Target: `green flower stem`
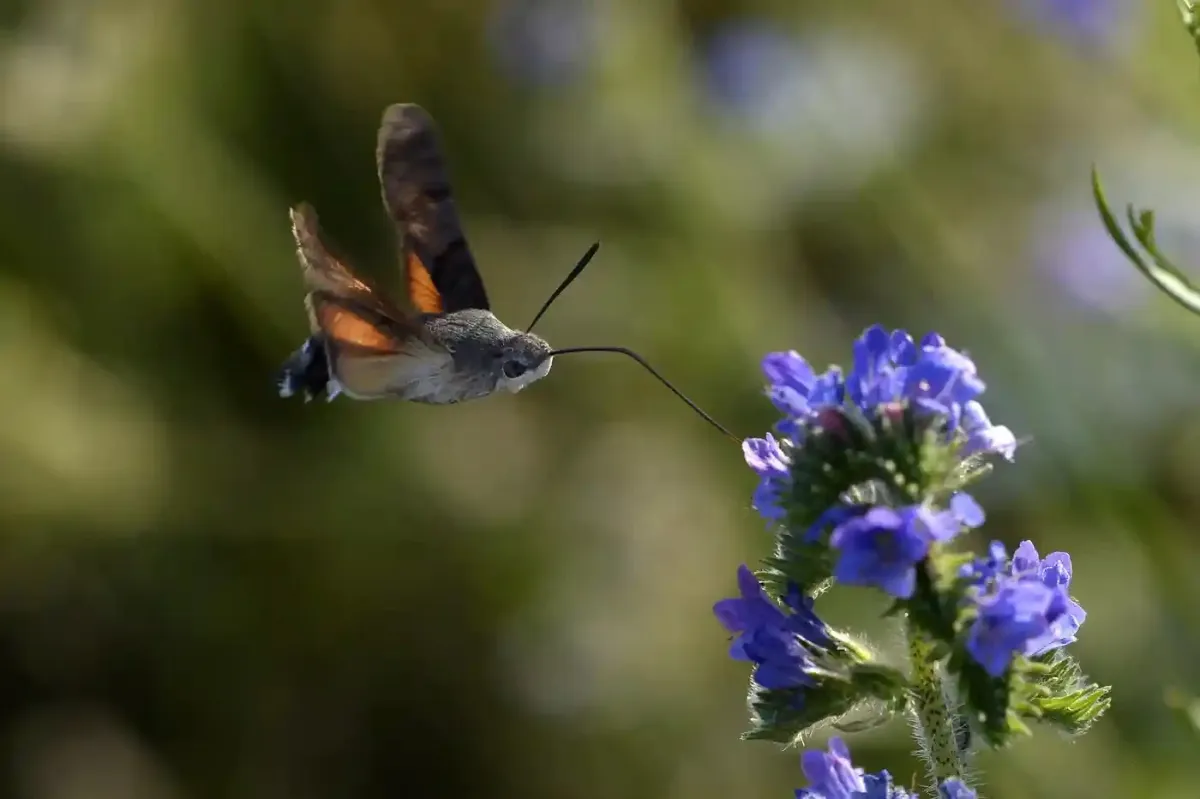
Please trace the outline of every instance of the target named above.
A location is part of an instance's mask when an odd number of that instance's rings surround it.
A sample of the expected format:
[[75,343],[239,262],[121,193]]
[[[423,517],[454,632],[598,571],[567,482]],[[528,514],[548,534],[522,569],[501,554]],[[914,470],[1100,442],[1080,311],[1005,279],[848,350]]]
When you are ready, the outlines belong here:
[[1093,197],[1099,211],[1102,222],[1116,245],[1143,274],[1161,290],[1189,311],[1200,314],[1200,287],[1195,286],[1179,268],[1158,250],[1155,235],[1153,211],[1136,211],[1132,205],[1126,207],[1126,219],[1136,240],[1145,254],[1139,251],[1129,239],[1108,204],[1097,170],[1093,166],[1092,175]]
[[1187,32],[1193,40],[1198,52],[1200,52],[1200,17],[1197,15],[1194,3],[1190,0],[1177,0],[1177,5],[1182,21]]
[[[1110,236],[1125,255],[1141,272],[1170,297],[1193,313],[1200,314],[1200,288],[1193,284],[1180,269],[1159,251],[1155,239],[1153,211],[1136,211],[1132,205],[1127,206],[1125,215],[1134,237],[1144,252],[1140,252],[1129,239],[1105,198],[1097,170],[1093,165],[1092,174],[1093,196],[1103,222]],[[1200,54],[1200,18],[1194,0],[1175,0],[1185,29]]]
[[912,672],[910,676],[914,735],[917,741],[919,754],[926,763],[933,785],[953,776],[966,781],[966,765],[956,741],[953,709],[949,706],[938,661],[934,657],[934,648],[927,638],[910,624],[907,628],[909,656]]

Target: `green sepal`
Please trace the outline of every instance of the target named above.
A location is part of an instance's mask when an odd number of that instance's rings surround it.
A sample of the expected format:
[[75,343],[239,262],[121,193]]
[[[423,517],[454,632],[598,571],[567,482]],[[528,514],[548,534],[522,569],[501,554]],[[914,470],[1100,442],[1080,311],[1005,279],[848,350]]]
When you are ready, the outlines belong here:
[[995,467],[984,454],[974,454],[962,459],[944,484],[943,491],[947,495],[960,491],[989,475]]
[[830,725],[840,732],[847,734],[855,734],[870,731],[886,725],[892,718],[893,713],[886,713],[855,721],[841,722],[835,722]]
[[824,542],[806,542],[782,536],[777,543],[775,554],[765,560],[766,569],[760,577],[767,591],[777,598],[786,593],[788,583],[793,582],[807,595],[815,598],[830,587],[833,562],[833,554]]
[[1029,702],[1033,709],[1028,716],[1056,727],[1070,736],[1076,736],[1085,732],[1111,705],[1111,687],[1092,682],[1084,675],[1077,661],[1063,650],[1058,649],[1034,660],[1041,668],[1031,674],[1031,681],[1037,689],[1030,697]]
[[1024,693],[1023,680],[1019,670],[1012,665],[1001,677],[993,677],[966,652],[965,648],[959,647],[951,655],[946,669],[957,677],[958,694],[962,702],[959,712],[970,724],[973,731],[979,734],[989,747],[998,749],[1008,746],[1018,737],[1030,734],[1030,730],[1012,708],[1014,695]]
[[960,647],[952,655],[947,669],[958,676],[958,691],[963,704],[959,711],[992,749],[1007,747],[1018,737],[1032,734],[1026,720],[1046,723],[1073,737],[1084,733],[1111,706],[1110,687],[1089,682],[1074,659],[1060,649],[1039,658],[1015,657],[1008,670],[999,678],[992,677]]
[[896,600],[884,615],[906,614],[910,624],[921,631],[934,647],[939,659],[947,657],[962,625],[963,603],[970,582],[958,576],[960,568],[975,559],[973,553],[953,553],[935,544],[927,558],[916,566],[916,589],[910,598]]
[[820,669],[809,673],[817,684],[791,689],[765,689],[752,682],[748,698],[751,715],[751,728],[741,736],[746,740],[765,740],[788,744],[796,743],[811,729],[824,722],[833,722],[855,711],[882,703],[884,719],[903,712],[909,689],[907,679],[899,670],[876,663],[857,663],[840,668]]
[[905,402],[880,407],[879,413],[869,418],[852,406],[824,412],[819,423],[806,427],[802,446],[791,448],[790,488],[782,499],[787,521],[778,529],[775,552],[767,562],[772,572],[767,581],[780,593],[791,580],[806,593],[815,596],[831,577],[835,558],[828,548],[828,529],[813,529],[824,513],[836,505],[886,505],[894,507],[919,503],[943,504],[952,493],[987,473],[989,466],[980,459],[960,458],[961,440],[947,436],[944,419],[920,415]]

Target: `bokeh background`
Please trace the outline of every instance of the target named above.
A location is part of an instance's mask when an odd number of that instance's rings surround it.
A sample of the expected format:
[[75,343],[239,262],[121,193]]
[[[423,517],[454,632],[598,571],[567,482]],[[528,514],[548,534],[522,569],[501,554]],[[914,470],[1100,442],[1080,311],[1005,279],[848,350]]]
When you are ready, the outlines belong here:
[[[850,339],[870,323],[941,332],[979,361],[992,417],[1033,441],[980,488],[992,536],[1074,556],[1074,591],[1090,613],[1076,651],[1097,680],[1115,685],[1115,706],[1087,738],[1071,743],[1049,731],[981,761],[988,797],[1196,797],[1200,738],[1163,699],[1166,690],[1200,691],[1200,392],[1200,322],[1161,297],[1119,257],[1090,206],[1088,167],[1099,163],[1112,199],[1158,209],[1164,250],[1200,267],[1200,64],[1169,0],[1009,0],[830,3],[633,0],[2,0],[0,17],[0,797],[16,799],[347,799],[407,796],[693,799],[788,797],[803,782],[796,752],[744,741],[746,668],[730,661],[710,604],[733,591],[735,566],[766,555],[769,540],[748,501],[755,481],[736,450],[630,362],[604,355],[560,360],[550,378],[523,393],[450,408],[279,400],[273,370],[307,332],[286,209],[302,199],[316,205],[331,243],[384,285],[399,286],[392,232],[380,204],[373,163],[374,133],[385,104],[418,101],[438,118],[466,227],[500,317],[522,326],[591,240],[604,241],[598,259],[538,327],[555,344],[633,346],[738,434],[758,435],[775,421],[757,366],[765,351],[797,348],[819,366],[848,358]],[[903,722],[851,739],[858,764],[909,779],[921,771]],[[898,644],[869,591],[822,600],[830,621],[861,624],[885,652]]]

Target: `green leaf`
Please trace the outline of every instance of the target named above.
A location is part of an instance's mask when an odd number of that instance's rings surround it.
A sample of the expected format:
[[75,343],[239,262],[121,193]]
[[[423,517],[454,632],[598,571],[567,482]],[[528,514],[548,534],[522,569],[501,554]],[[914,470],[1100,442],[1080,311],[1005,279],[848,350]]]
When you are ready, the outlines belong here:
[[1168,688],[1165,693],[1164,700],[1169,707],[1182,715],[1187,724],[1196,732],[1200,733],[1200,699],[1175,688]]
[[1200,52],[1200,22],[1197,18],[1194,5],[1190,0],[1177,0],[1177,6],[1186,30],[1193,40],[1198,52]]
[[1131,262],[1156,286],[1179,304],[1193,313],[1200,314],[1200,289],[1193,285],[1180,269],[1158,250],[1154,230],[1154,217],[1152,211],[1135,211],[1132,205],[1127,207],[1126,216],[1131,230],[1142,251],[1131,242],[1110,208],[1104,194],[1097,169],[1092,167],[1092,184],[1093,196],[1103,223],[1111,238]]
[[944,551],[935,545],[927,559],[916,567],[916,586],[912,596],[895,602],[884,615],[892,615],[901,610],[907,612],[910,625],[922,631],[934,645],[939,648],[938,657],[946,657],[949,645],[955,641],[963,604],[962,600],[969,583],[957,577],[958,567],[971,559],[970,553],[961,554]]
[[856,721],[832,724],[833,727],[839,731],[847,734],[851,734],[869,731],[878,728],[882,726],[891,720],[891,714],[879,715]]
[[1111,705],[1111,687],[1093,684],[1085,688],[1063,696],[1047,698],[1035,701],[1042,713],[1041,720],[1054,725],[1073,736],[1083,734]]

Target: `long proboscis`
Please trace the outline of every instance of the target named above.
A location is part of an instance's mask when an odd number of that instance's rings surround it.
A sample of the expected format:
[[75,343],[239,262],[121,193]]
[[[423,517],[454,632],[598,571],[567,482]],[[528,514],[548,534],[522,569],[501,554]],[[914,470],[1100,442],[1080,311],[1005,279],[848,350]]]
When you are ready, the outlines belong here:
[[536,324],[553,303],[582,272],[593,258],[600,246],[600,242],[596,241],[586,252],[567,276],[552,293],[535,316],[533,320],[526,329],[527,333],[531,331]]
[[685,395],[663,376],[641,356],[628,348],[612,346],[600,346],[596,347],[576,347],[553,350],[549,356],[588,352],[608,352],[626,355],[637,362],[707,422],[733,441],[741,443],[741,439],[732,433]]

